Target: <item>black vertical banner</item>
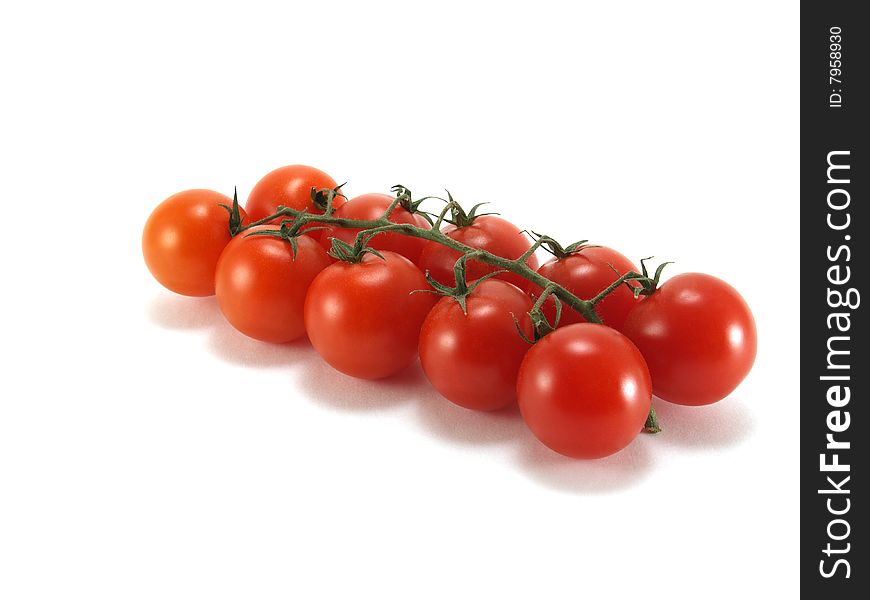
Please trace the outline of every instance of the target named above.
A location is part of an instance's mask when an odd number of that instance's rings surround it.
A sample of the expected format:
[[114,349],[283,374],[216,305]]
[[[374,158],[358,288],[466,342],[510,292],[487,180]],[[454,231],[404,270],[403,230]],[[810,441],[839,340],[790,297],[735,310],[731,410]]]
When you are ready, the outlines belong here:
[[870,34],[870,20],[857,14],[868,6],[863,2],[801,2],[800,71],[801,133],[800,166],[801,188],[801,278],[795,287],[801,303],[801,587],[807,598],[869,598],[870,563],[867,550],[870,538],[867,532],[868,494],[859,492],[868,488],[870,473],[867,468],[870,441],[870,357],[868,353],[868,281],[870,277],[868,196],[870,172],[868,129],[870,102],[867,91],[870,68],[867,51]]

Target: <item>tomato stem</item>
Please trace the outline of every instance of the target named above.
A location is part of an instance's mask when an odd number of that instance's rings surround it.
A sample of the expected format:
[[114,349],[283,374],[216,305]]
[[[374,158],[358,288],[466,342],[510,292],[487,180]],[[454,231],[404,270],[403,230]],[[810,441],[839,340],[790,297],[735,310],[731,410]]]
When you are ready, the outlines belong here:
[[[432,227],[420,227],[410,224],[390,222],[389,217],[397,205],[410,204],[417,212],[419,204],[428,197],[412,202],[409,190],[403,186],[394,186],[397,197],[379,218],[367,220],[341,218],[333,216],[332,199],[341,193],[340,186],[334,189],[314,190],[312,196],[318,195],[318,204],[327,208],[325,214],[315,214],[281,206],[274,214],[239,228],[239,232],[280,219],[293,220],[293,231],[298,232],[302,226],[312,223],[360,230],[353,246],[348,244],[333,246],[333,252],[344,260],[358,258],[372,236],[388,232],[393,232],[438,243],[459,252],[463,271],[465,261],[473,259],[502,270],[516,274],[539,286],[543,291],[536,301],[531,313],[535,325],[537,338],[553,330],[557,326],[563,303],[576,311],[588,322],[601,324],[601,320],[595,310],[597,304],[621,286],[631,281],[639,281],[645,290],[654,285],[653,280],[646,274],[631,272],[621,275],[605,289],[590,300],[580,298],[561,285],[548,279],[529,267],[526,261],[538,248],[543,247],[557,255],[566,255],[585,245],[585,240],[563,248],[549,236],[534,234],[532,246],[517,259],[506,259],[484,250],[466,245],[444,234],[439,228],[446,221],[460,226],[467,225],[480,215],[476,210],[482,205],[477,205],[466,213],[449,193],[444,207],[434,220],[428,219]],[[556,303],[557,315],[556,322],[551,324],[543,315],[542,306],[548,296],[553,296]],[[652,433],[660,431],[655,411],[651,409],[644,430]],[[536,320],[534,314],[541,317]]]
[[536,300],[532,308],[528,313],[532,321],[534,328],[536,341],[548,334],[555,331],[561,318],[562,304],[558,297],[554,295],[553,299],[555,303],[555,317],[553,323],[550,323],[543,311],[543,304],[548,297],[553,294],[554,289],[554,285],[549,285],[544,288],[542,292]]
[[[628,286],[627,281],[641,281],[650,279],[644,275],[634,272],[629,272],[619,276],[617,279],[591,299],[588,301],[594,306],[596,305],[602,300],[611,293],[624,284]],[[629,285],[630,288],[634,291],[634,287]]]
[[544,289],[549,289],[549,293],[566,305],[575,310],[589,323],[602,323],[594,308],[597,303],[627,281],[645,279],[643,275],[632,272],[621,276],[591,300],[581,299],[562,286],[542,276],[527,265],[526,261],[537,248],[552,241],[548,236],[538,236],[531,248],[516,259],[507,259],[483,250],[471,247],[453,239],[440,231],[440,226],[458,204],[451,197],[430,228],[419,227],[411,224],[393,223],[389,221],[388,216],[399,202],[399,198],[391,204],[386,213],[377,219],[365,220],[340,218],[326,214],[320,215],[297,210],[287,207],[279,207],[276,213],[245,226],[242,230],[282,218],[302,221],[301,225],[312,223],[318,223],[341,228],[351,228],[361,230],[357,237],[357,242],[367,241],[372,235],[388,232],[393,232],[438,243],[457,251],[463,255],[474,253],[474,259],[497,268],[517,274]]

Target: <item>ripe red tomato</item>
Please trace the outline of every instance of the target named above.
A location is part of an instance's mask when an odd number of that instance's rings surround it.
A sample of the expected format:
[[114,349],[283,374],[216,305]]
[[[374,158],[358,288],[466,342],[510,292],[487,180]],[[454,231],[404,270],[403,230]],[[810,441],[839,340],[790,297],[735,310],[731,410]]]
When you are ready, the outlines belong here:
[[[231,239],[228,211],[222,205],[231,207],[233,202],[230,198],[215,191],[204,189],[192,189],[172,195],[156,207],[149,217],[145,225],[142,238],[142,251],[148,269],[159,282],[171,291],[188,296],[208,296],[215,294],[215,268],[221,253]],[[246,219],[244,210],[239,209],[244,223]]]
[[266,230],[275,230],[273,226],[264,225],[253,228],[237,236],[227,245],[218,262],[215,279],[217,301],[222,312],[232,326],[246,335],[265,342],[284,343],[301,337],[305,332],[303,317],[304,302],[309,285],[318,273],[331,264],[331,260],[317,241],[306,235],[297,236],[295,259],[291,243],[273,236],[248,234]]
[[581,323],[560,328],[539,340],[527,353],[520,367],[517,384],[518,402],[523,418],[536,437],[550,448],[564,455],[577,458],[599,458],[615,453],[629,444],[642,429],[650,409],[652,391],[649,371],[639,351],[627,338],[614,329],[599,324]]
[[[312,187],[319,189],[325,188],[334,189],[337,185],[334,179],[327,174],[313,167],[302,165],[289,165],[274,170],[265,175],[250,192],[246,205],[246,210],[251,222],[263,219],[276,212],[279,205],[298,210],[308,209],[311,213],[322,214],[323,210],[312,202],[311,195]],[[344,203],[343,196],[336,196],[333,201],[333,206],[337,207]]]
[[[561,258],[553,258],[536,269],[538,273],[552,281],[561,285],[580,298],[589,300],[615,281],[620,275],[633,271],[637,272],[637,267],[625,256],[613,249],[601,246],[589,246]],[[631,290],[623,285],[597,304],[596,311],[604,324],[621,331],[628,313],[639,300],[635,298]],[[586,321],[579,313],[569,307],[564,307],[559,322],[559,326]],[[555,302],[549,297],[544,303],[544,314],[552,325],[555,318]],[[526,280],[524,290],[536,296],[542,292],[540,287]],[[613,266],[619,273],[618,275],[609,265]]]
[[405,257],[390,251],[382,251],[383,259],[367,252],[358,263],[338,262],[323,270],[310,285],[304,308],[305,326],[312,344],[329,365],[346,374],[363,379],[379,379],[396,373],[411,364],[416,355],[421,325],[437,298],[431,293],[410,293],[416,290],[431,289],[422,272]]
[[670,402],[686,405],[705,405],[721,400],[731,393],[750,371],[756,355],[757,339],[755,323],[749,307],[737,291],[727,283],[715,277],[699,273],[686,273],[671,278],[630,312],[624,326],[624,333],[637,345],[649,365],[655,395]]
[[490,278],[476,286],[466,298],[466,313],[455,297],[442,297],[426,318],[421,329],[419,351],[422,367],[428,379],[441,394],[454,403],[469,409],[490,411],[504,408],[515,401],[517,375],[521,361],[530,345],[519,336],[514,320],[515,316],[527,338],[532,338],[534,334],[531,320],[528,314],[532,307],[531,299],[518,288],[510,283]]
[[[373,220],[381,217],[394,198],[386,194],[371,193],[355,197],[342,205],[334,212],[334,217],[358,220]],[[396,233],[388,232],[374,236],[367,246],[380,250],[389,250],[404,256],[416,264],[426,240]],[[332,237],[352,245],[360,229],[329,227],[320,231],[321,242],[328,251],[332,245]],[[411,224],[428,229],[429,225],[425,218],[418,214],[413,214],[401,206],[396,206],[390,214],[389,220],[394,223]]]
[[[531,242],[515,225],[497,216],[487,215],[475,218],[471,224],[461,227],[450,225],[444,228],[443,233],[453,239],[474,248],[482,249],[504,258],[516,259],[531,247]],[[450,286],[454,284],[454,264],[461,254],[457,251],[432,241],[425,243],[418,265],[438,282]],[[470,260],[467,264],[467,280],[472,281],[478,279],[484,275],[498,270],[497,268],[475,260]],[[526,282],[525,278],[513,273],[499,274],[498,278],[512,283],[521,289]],[[533,255],[525,262],[530,268],[536,269],[538,265],[537,258]]]

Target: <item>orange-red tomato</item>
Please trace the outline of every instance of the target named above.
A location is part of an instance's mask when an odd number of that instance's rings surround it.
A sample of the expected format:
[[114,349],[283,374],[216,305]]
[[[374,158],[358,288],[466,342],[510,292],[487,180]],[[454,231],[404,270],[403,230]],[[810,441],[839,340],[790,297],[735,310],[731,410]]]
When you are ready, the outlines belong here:
[[[311,201],[311,187],[318,189],[326,188],[334,189],[337,185],[334,179],[324,172],[313,167],[302,165],[289,165],[274,170],[265,175],[254,187],[249,194],[245,207],[251,222],[259,221],[276,212],[279,205],[298,210],[308,209],[309,213],[322,214],[323,210]],[[340,206],[344,201],[343,196],[336,196],[333,201],[334,206]]]
[[359,263],[337,262],[323,270],[310,285],[304,308],[305,326],[314,349],[334,368],[351,376],[367,379],[379,379],[396,373],[411,364],[416,356],[421,324],[437,299],[432,293],[411,293],[416,290],[431,289],[422,272],[405,257],[390,251],[382,251],[383,259],[371,254],[365,254]]
[[629,313],[623,331],[638,347],[649,365],[655,395],[670,402],[685,405],[707,405],[723,399],[735,389],[750,371],[756,357],[757,337],[755,322],[747,303],[733,287],[716,277],[699,273],[685,273],[669,279]]
[[[395,199],[387,194],[371,193],[355,197],[342,205],[334,212],[334,217],[357,220],[372,220],[380,218],[388,207]],[[402,255],[416,264],[426,240],[409,236],[399,233],[387,232],[373,236],[367,246],[380,250],[390,250]],[[361,229],[329,227],[319,231],[321,242],[328,251],[332,244],[332,237],[352,245]],[[420,227],[429,228],[429,223],[420,215],[411,213],[401,206],[396,206],[391,213],[389,219],[393,223],[410,224]]]
[[[539,267],[537,272],[548,279],[563,286],[572,293],[582,299],[591,299],[625,273],[638,270],[636,266],[625,256],[613,249],[601,246],[589,246],[561,258],[553,258]],[[638,301],[627,286],[623,285],[597,304],[595,309],[604,324],[621,331],[627,315]],[[586,321],[576,310],[563,306],[559,322],[560,326]],[[544,301],[543,311],[552,325],[555,318],[555,301],[549,298]],[[526,280],[524,290],[535,296],[540,294],[542,288]]]
[[[497,216],[487,215],[475,218],[471,225],[460,227],[451,224],[442,230],[445,235],[471,247],[485,250],[503,258],[512,259],[518,258],[531,247],[531,242],[515,225]],[[424,247],[419,262],[420,267],[440,283],[451,286],[455,283],[454,272],[454,264],[461,255],[459,252],[434,241],[428,241]],[[469,260],[467,264],[466,277],[469,282],[500,269],[475,260]],[[507,272],[496,277],[512,283],[522,289],[526,281],[521,275]],[[537,259],[533,254],[525,263],[532,269],[536,269],[538,265]]]
[[599,458],[615,453],[629,444],[643,428],[651,405],[652,386],[649,371],[642,355],[629,339],[614,329],[599,324],[581,323],[560,328],[539,340],[527,353],[520,367],[517,385],[518,402],[522,416],[536,437],[554,451],[574,458]]
[[[177,293],[188,296],[208,296],[215,294],[215,267],[222,252],[231,239],[228,211],[221,205],[232,206],[232,199],[215,191],[204,189],[192,189],[172,195],[155,208],[146,222],[142,238],[142,251],[147,266],[154,277],[167,288]],[[242,221],[246,222],[244,210],[240,209]]]
[[220,309],[231,325],[244,334],[262,341],[277,343],[290,342],[305,334],[303,311],[307,290],[316,275],[332,262],[318,242],[307,235],[297,236],[295,258],[291,242],[269,235],[249,235],[259,231],[274,230],[274,226],[265,225],[252,228],[237,236],[227,245],[218,262],[216,273],[216,295]]
[[419,349],[421,364],[428,379],[445,398],[465,408],[489,411],[503,408],[516,401],[516,383],[519,366],[529,346],[517,332],[517,322],[528,339],[534,336],[531,320],[528,314],[532,307],[531,299],[515,285],[500,280],[489,279],[476,286],[466,298],[466,313],[454,297],[442,297],[430,312],[422,326]]

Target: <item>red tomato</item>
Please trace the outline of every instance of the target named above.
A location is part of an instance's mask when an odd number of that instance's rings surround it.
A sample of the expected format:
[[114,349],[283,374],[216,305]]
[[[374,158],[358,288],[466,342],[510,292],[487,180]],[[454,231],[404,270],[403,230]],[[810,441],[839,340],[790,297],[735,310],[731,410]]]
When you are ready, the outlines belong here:
[[705,405],[721,400],[731,393],[750,371],[756,355],[757,339],[755,323],[749,307],[737,291],[727,283],[713,276],[697,273],[686,273],[671,278],[630,312],[624,326],[624,332],[637,346],[646,359],[652,376],[653,392],[664,400],[683,405]]
[[628,445],[643,428],[651,406],[651,386],[650,375],[643,357],[631,341],[614,329],[599,324],[581,323],[560,328],[539,340],[527,353],[520,368],[517,385],[518,402],[523,418],[536,437],[554,451],[573,458],[599,458],[615,453]]
[[[531,247],[531,242],[515,225],[497,216],[488,215],[475,218],[471,225],[460,227],[449,225],[442,230],[448,237],[474,248],[482,249],[507,259],[516,259]],[[454,285],[454,264],[461,254],[457,251],[432,241],[425,243],[418,265],[437,281],[448,286]],[[498,270],[497,268],[475,260],[470,260],[467,264],[467,280],[472,281],[478,279],[484,275]],[[508,272],[497,277],[522,288],[526,281],[524,277]],[[538,265],[537,258],[533,255],[525,262],[530,268],[536,269]]]
[[[630,260],[612,248],[600,247],[587,247],[561,258],[554,258],[543,264],[537,271],[546,278],[563,286],[575,295],[583,299],[589,300],[611,284],[621,275],[633,271],[637,272],[637,268]],[[595,307],[604,324],[621,331],[627,315],[637,302],[631,290],[624,285],[610,294]],[[559,326],[586,321],[579,313],[569,307],[563,307]],[[544,314],[552,325],[555,318],[555,302],[549,298],[544,303]],[[524,289],[535,296],[540,294],[541,288],[527,280]],[[618,275],[609,265],[613,266],[619,273]]]
[[[146,222],[142,238],[142,250],[147,267],[155,278],[163,285],[174,292],[188,296],[208,296],[215,294],[215,268],[221,253],[231,239],[228,211],[221,205],[232,206],[233,201],[228,197],[215,191],[204,189],[192,189],[172,195],[155,208]],[[245,211],[240,208],[241,220],[246,221]]]
[[[250,192],[246,205],[246,209],[251,222],[261,220],[276,212],[279,205],[298,210],[308,209],[311,213],[322,214],[323,210],[311,201],[311,187],[318,189],[326,188],[333,189],[338,185],[329,175],[313,167],[302,165],[289,165],[274,170],[264,176]],[[343,196],[336,196],[333,201],[333,206],[337,207],[344,203]]]
[[424,321],[420,336],[419,350],[422,367],[428,379],[441,394],[454,403],[469,409],[490,411],[504,408],[515,401],[517,373],[522,359],[529,347],[517,331],[514,318],[519,322],[525,335],[530,339],[535,335],[528,313],[533,306],[529,297],[513,284],[490,278],[476,286],[466,298],[466,313],[455,297],[442,297]]
[[277,343],[289,342],[305,334],[303,316],[304,302],[309,285],[318,273],[331,264],[331,260],[317,241],[306,235],[295,237],[297,247],[295,257],[291,243],[273,236],[247,234],[275,228],[265,225],[253,228],[240,234],[227,245],[218,262],[215,279],[217,300],[222,312],[233,327],[248,336],[263,341]]
[[[395,198],[386,194],[371,193],[355,197],[342,205],[334,213],[334,217],[358,220],[372,220],[380,218]],[[380,250],[389,250],[404,256],[416,264],[426,240],[390,232],[375,235],[367,246]],[[353,244],[360,229],[329,227],[320,231],[321,242],[328,251],[332,244],[331,238],[336,238],[349,244]],[[390,215],[389,220],[394,223],[412,224],[420,227],[429,228],[429,223],[420,215],[411,213],[401,206],[396,206]]]
[[437,300],[431,293],[410,293],[416,290],[431,289],[422,272],[405,257],[390,251],[382,251],[383,259],[367,252],[359,263],[338,262],[323,270],[310,285],[304,308],[305,326],[312,344],[319,354],[335,369],[352,376],[367,379],[379,379],[396,373],[408,366],[416,356],[420,330],[425,317]]

